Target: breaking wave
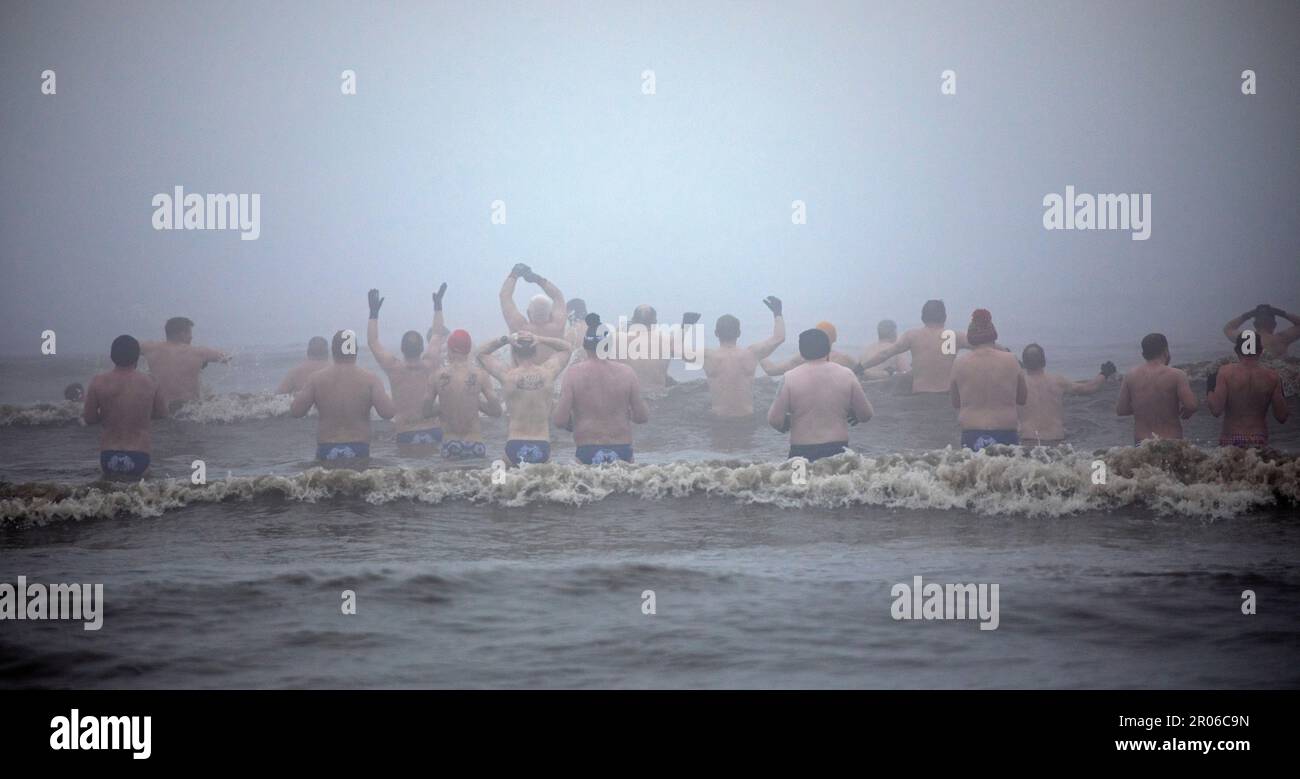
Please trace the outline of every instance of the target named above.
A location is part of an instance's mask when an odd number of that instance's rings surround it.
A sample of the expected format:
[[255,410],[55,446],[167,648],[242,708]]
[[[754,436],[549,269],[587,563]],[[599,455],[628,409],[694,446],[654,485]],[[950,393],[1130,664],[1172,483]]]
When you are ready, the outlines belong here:
[[851,509],[855,507],[962,510],[990,516],[1011,515],[1051,517],[1135,507],[1161,514],[1222,519],[1269,507],[1293,507],[1300,503],[1300,456],[1229,448],[1202,450],[1181,441],[1151,441],[1138,447],[1078,452],[1069,447],[1028,449],[995,446],[978,454],[956,448],[876,457],[847,453],[808,465],[806,484],[796,484],[796,464],[725,461],[592,467],[553,463],[507,472],[503,483],[493,484],[491,469],[449,470],[392,467],[358,471],[313,468],[299,474],[234,477],[193,486],[188,480],[156,480],[127,485],[94,484],[80,487],[40,484],[0,484],[0,516],[10,525],[41,525],[53,521],[127,516],[154,517],[195,504],[279,500],[314,502],[355,499],[372,503],[461,501],[511,506],[546,503],[578,506],[621,494],[651,500],[704,496],[793,508]]

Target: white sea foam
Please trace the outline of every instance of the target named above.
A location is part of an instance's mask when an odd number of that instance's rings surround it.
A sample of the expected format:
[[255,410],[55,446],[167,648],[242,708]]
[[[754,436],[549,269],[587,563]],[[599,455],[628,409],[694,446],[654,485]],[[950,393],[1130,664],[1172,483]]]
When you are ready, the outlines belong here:
[[[359,472],[314,468],[297,475],[236,477],[196,486],[185,480],[157,480],[122,486],[0,485],[0,516],[14,524],[44,524],[51,521],[122,516],[154,517],[195,504],[272,499],[312,502],[357,498],[378,505],[400,500],[434,504],[455,500],[515,507],[539,503],[579,506],[621,494],[649,500],[704,496],[785,507],[850,510],[859,507],[966,511],[988,516],[1014,515],[1052,517],[1133,507],[1161,514],[1225,519],[1262,508],[1300,504],[1300,457],[1235,449],[1202,450],[1181,441],[1155,441],[1136,448],[1115,448],[1094,453],[1075,452],[1068,447],[1030,450],[1003,446],[977,454],[959,448],[872,457],[849,453],[812,464],[806,485],[795,484],[791,464],[722,461],[594,467],[551,463],[508,472],[503,484],[493,484],[491,469],[378,468]],[[1106,483],[1092,483],[1096,459],[1106,463]]]

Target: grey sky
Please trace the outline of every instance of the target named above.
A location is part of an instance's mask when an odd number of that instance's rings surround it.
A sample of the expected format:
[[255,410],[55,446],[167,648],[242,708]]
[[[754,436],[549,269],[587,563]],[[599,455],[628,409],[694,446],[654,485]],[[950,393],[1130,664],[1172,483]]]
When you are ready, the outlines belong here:
[[[794,330],[830,318],[847,342],[865,343],[883,316],[913,326],[926,297],[944,297],[954,325],[965,326],[972,307],[989,307],[1006,341],[1128,341],[1162,328],[1175,340],[1212,338],[1227,318],[1261,301],[1300,310],[1300,91],[1296,61],[1300,5],[1294,2],[730,3],[674,3],[4,3],[0,10],[0,260],[3,264],[2,351],[35,354],[42,329],[57,330],[61,352],[101,352],[118,332],[161,338],[164,318],[182,313],[197,320],[196,340],[218,346],[299,343],[341,327],[364,327],[368,287],[383,290],[386,341],[428,324],[431,290],[446,279],[449,323],[485,338],[503,332],[495,294],[510,265],[523,260],[610,320],[646,301],[674,322],[683,310],[737,314],[749,339],[770,327],[762,296],[781,295]],[[1131,241],[1128,232],[1048,232],[1042,228],[1042,197],[1071,183],[1081,192],[1153,194],[1151,240]],[[261,238],[242,242],[236,232],[153,231],[151,198],[178,185],[196,193],[261,193]],[[1257,71],[1258,95],[1241,94],[1241,70]],[[358,95],[340,94],[342,70],[356,70]],[[940,72],[957,72],[957,95],[940,95]],[[505,200],[509,224],[490,224],[490,203]],[[808,225],[790,224],[794,199],[808,203]],[[40,73],[56,70],[58,95],[42,95]],[[646,69],[655,70],[656,95],[641,93]]]

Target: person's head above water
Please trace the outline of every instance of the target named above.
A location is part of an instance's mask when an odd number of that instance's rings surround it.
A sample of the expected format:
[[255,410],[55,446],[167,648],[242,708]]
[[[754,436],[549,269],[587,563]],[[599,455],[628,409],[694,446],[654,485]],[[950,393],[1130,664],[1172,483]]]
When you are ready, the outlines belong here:
[[584,321],[587,314],[587,307],[585,301],[581,298],[573,298],[567,301],[566,307],[569,319],[574,322]]
[[166,340],[170,342],[182,343],[189,344],[192,338],[192,329],[194,325],[193,321],[185,317],[174,317],[167,320],[164,327]]
[[715,327],[715,334],[720,342],[728,343],[737,341],[740,336],[740,323],[737,317],[729,314],[725,314],[717,319]]
[[1235,353],[1242,359],[1259,359],[1262,348],[1258,333],[1249,329],[1240,331],[1235,340],[1234,349]]
[[632,324],[638,324],[646,326],[651,326],[657,323],[657,313],[654,307],[647,304],[643,304],[636,307],[630,320]]
[[800,332],[799,341],[799,351],[802,358],[809,362],[826,358],[830,355],[831,347],[831,339],[822,328],[814,328]]
[[309,359],[316,360],[325,360],[329,358],[330,350],[330,344],[322,336],[317,336],[310,339],[307,350],[307,355]]
[[512,347],[512,355],[516,364],[521,364],[532,360],[538,353],[536,341],[532,333],[527,331],[522,331],[511,335]]
[[350,363],[355,363],[357,357],[356,352],[356,337],[354,332],[349,330],[339,330],[334,334],[331,344],[331,353],[335,362]]
[[470,335],[465,329],[458,329],[451,332],[447,339],[447,347],[451,355],[467,356],[470,352],[472,347],[472,340]]
[[827,321],[823,321],[816,324],[816,329],[823,331],[828,337],[831,344],[834,344],[837,340],[837,331],[834,325]]
[[601,324],[601,320],[599,315],[594,313],[588,313],[584,318],[587,328],[583,341],[583,346],[585,350],[591,353],[595,353],[604,335],[600,332]]
[[1031,343],[1025,347],[1022,353],[1022,364],[1025,369],[1035,371],[1044,369],[1046,364],[1045,352],[1039,344],[1035,343]]
[[119,335],[112,343],[110,353],[113,363],[120,368],[136,368],[140,354],[140,345],[136,338],[129,335]]
[[942,300],[934,299],[925,301],[921,313],[921,319],[924,324],[928,324],[943,325],[946,321],[946,306]]
[[886,319],[880,321],[877,326],[878,339],[882,341],[895,341],[897,338],[897,324],[892,320]]
[[1150,361],[1163,358],[1167,365],[1169,354],[1169,348],[1167,339],[1165,335],[1160,333],[1150,333],[1143,338],[1141,342],[1141,349],[1144,359]]
[[537,294],[530,299],[527,309],[527,316],[530,322],[536,324],[545,323],[549,321],[552,315],[553,307],[553,301],[547,296],[543,294]]
[[408,360],[418,360],[424,354],[424,338],[416,331],[410,330],[403,334],[400,348],[404,356]]
[[981,309],[974,310],[967,332],[967,339],[971,346],[976,346],[995,343],[999,335],[992,321],[991,314],[987,309]]
[[74,382],[66,387],[64,391],[64,399],[70,401],[80,401],[84,399],[84,388],[82,384],[78,382]]

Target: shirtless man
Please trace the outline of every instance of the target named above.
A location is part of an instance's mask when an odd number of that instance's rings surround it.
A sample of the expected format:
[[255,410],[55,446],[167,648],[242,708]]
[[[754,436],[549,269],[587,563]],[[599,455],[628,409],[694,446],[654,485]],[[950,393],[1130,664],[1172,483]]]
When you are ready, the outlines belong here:
[[371,434],[371,408],[383,419],[391,419],[397,410],[386,392],[381,379],[374,373],[357,366],[355,345],[345,352],[345,343],[355,342],[355,334],[340,330],[334,334],[331,347],[333,364],[309,377],[304,388],[294,396],[290,411],[294,418],[304,417],[314,405],[318,410],[318,438],[317,459],[333,465],[364,466],[368,460]]
[[721,345],[716,349],[706,349],[703,356],[704,370],[709,385],[712,413],[718,417],[747,418],[753,416],[753,398],[752,387],[755,368],[785,341],[785,329],[781,300],[772,295],[762,301],[774,316],[773,335],[767,339],[741,349],[737,344],[740,333],[740,321],[732,315],[725,315],[716,320],[715,333]]
[[911,357],[912,393],[934,393],[949,392],[951,384],[951,372],[958,350],[971,348],[964,333],[953,331],[951,354],[944,352],[945,341],[946,307],[941,300],[929,300],[924,304],[921,315],[923,326],[906,331],[893,345],[879,350],[871,357],[860,362],[858,368],[863,371],[878,366],[894,356],[909,352]]
[[632,424],[643,424],[648,420],[649,410],[643,398],[636,372],[626,364],[596,356],[602,339],[611,337],[597,314],[588,314],[586,320],[588,327],[582,344],[587,358],[570,366],[562,380],[560,397],[552,414],[551,424],[574,433],[577,459],[586,465],[601,465],[621,460],[632,463],[634,456],[632,446]]
[[[1286,357],[1291,344],[1300,339],[1300,318],[1267,304],[1259,304],[1257,307],[1228,322],[1223,331],[1228,340],[1236,343],[1246,320],[1254,318],[1254,329],[1263,348],[1263,356],[1274,358]],[[1283,318],[1293,326],[1280,333],[1276,332],[1277,318]]]
[[167,407],[159,383],[152,377],[136,371],[141,349],[139,342],[133,336],[121,335],[111,344],[111,358],[116,368],[94,376],[85,394],[82,420],[87,425],[104,424],[100,439],[100,467],[106,479],[134,480],[142,478],[150,464],[151,442],[151,420],[167,417]]
[[[911,369],[911,360],[908,353],[900,353],[887,358],[884,362],[870,369],[865,369],[862,374],[863,379],[883,379],[898,374],[907,374]],[[864,362],[896,344],[898,340],[897,325],[893,320],[886,319],[879,322],[877,326],[878,341],[865,349],[859,361]]]
[[294,394],[304,388],[307,380],[312,374],[329,366],[329,344],[323,337],[317,336],[310,339],[307,350],[307,359],[290,370],[276,389],[276,394]]
[[[379,336],[378,314],[384,301],[376,288],[368,292],[370,315],[368,322],[367,343],[373,357],[388,377],[396,413],[393,419],[399,453],[410,456],[431,454],[442,439],[442,431],[435,421],[424,417],[431,376],[442,362],[442,339],[437,337],[429,341],[427,349],[424,340],[417,331],[409,330],[402,337],[401,345],[402,359],[398,359],[384,348]],[[438,292],[433,293],[434,317],[430,332],[436,335],[445,331],[441,299],[447,288],[444,282]]]
[[170,409],[174,410],[187,401],[199,400],[200,396],[199,372],[212,362],[229,363],[230,357],[217,349],[191,345],[193,323],[190,319],[183,317],[173,317],[165,323],[165,342],[152,341],[141,344],[141,351],[148,364],[150,375],[157,379]]
[[[525,331],[550,338],[564,338],[568,316],[565,300],[559,289],[550,281],[535,273],[525,263],[517,263],[505,280],[500,291],[500,305],[509,332]],[[519,310],[513,300],[518,278],[540,286],[545,294],[536,295],[529,301],[526,318]],[[543,361],[554,352],[550,347],[541,347]]]
[[1125,375],[1121,385],[1117,407],[1117,416],[1133,416],[1135,421],[1134,443],[1151,438],[1182,439],[1181,420],[1190,418],[1198,409],[1198,402],[1183,371],[1169,366],[1170,356],[1166,337],[1159,333],[1150,333],[1141,342],[1142,353],[1146,363]]
[[799,339],[799,351],[805,362],[787,373],[768,414],[768,422],[776,431],[790,433],[789,458],[802,457],[809,461],[836,455],[848,449],[848,425],[868,421],[874,412],[853,370],[830,361],[831,340],[824,330],[815,328],[801,333]]
[[[662,389],[677,383],[667,374],[671,360],[684,356],[676,353],[676,344],[669,329],[662,329],[657,322],[657,311],[653,306],[643,304],[636,307],[628,324],[628,330],[618,336],[629,353],[620,356],[619,361],[628,366],[636,373],[640,385],[645,389]],[[682,328],[683,339],[691,337],[691,330],[699,320],[700,314],[693,312],[683,313]]]
[[1063,397],[1067,395],[1090,395],[1096,393],[1117,370],[1112,362],[1103,363],[1097,376],[1087,381],[1072,381],[1061,375],[1047,373],[1045,353],[1040,345],[1033,343],[1024,348],[1022,358],[1028,395],[1025,404],[1019,408],[1019,436],[1023,446],[1050,446],[1060,443],[1065,437]]
[[[568,340],[559,338],[537,337],[526,330],[510,335],[503,336],[484,345],[476,354],[477,361],[487,372],[501,383],[508,416],[508,429],[505,455],[510,464],[515,467],[522,462],[535,463],[547,462],[550,457],[550,416],[554,399],[555,380],[568,364],[570,355]],[[513,346],[515,368],[508,367],[491,354],[509,343]],[[538,359],[539,346],[547,346],[555,351],[544,361]]]
[[1267,414],[1271,405],[1274,417],[1279,424],[1285,423],[1290,413],[1277,372],[1260,364],[1260,346],[1263,339],[1256,339],[1243,332],[1238,337],[1234,347],[1240,362],[1224,365],[1219,369],[1214,386],[1207,396],[1207,403],[1212,414],[1216,417],[1223,416],[1220,445],[1248,448],[1268,446]]
[[442,458],[456,460],[482,458],[487,455],[481,429],[480,412],[498,418],[502,413],[501,403],[486,371],[469,363],[472,342],[468,332],[459,329],[452,332],[447,339],[447,364],[435,371],[431,378],[427,415],[441,417],[444,437],[441,447]]
[[950,393],[952,406],[958,410],[962,446],[978,452],[991,444],[1019,445],[1018,424],[1018,406],[1026,404],[1028,393],[1026,379],[1013,355],[996,347],[997,333],[987,309],[975,309],[965,338],[972,351],[955,359],[951,372]]
[[[827,321],[817,323],[816,328],[826,333],[832,345],[832,349],[828,359],[833,363],[855,370],[858,362],[850,356],[833,348],[833,346],[837,340],[837,330],[833,324]],[[801,355],[797,354],[782,363],[775,363],[769,359],[762,360],[760,364],[767,376],[780,376],[806,362]]]

